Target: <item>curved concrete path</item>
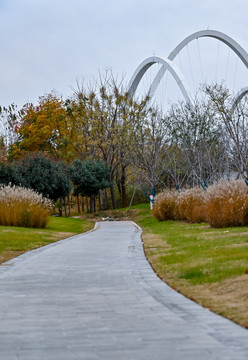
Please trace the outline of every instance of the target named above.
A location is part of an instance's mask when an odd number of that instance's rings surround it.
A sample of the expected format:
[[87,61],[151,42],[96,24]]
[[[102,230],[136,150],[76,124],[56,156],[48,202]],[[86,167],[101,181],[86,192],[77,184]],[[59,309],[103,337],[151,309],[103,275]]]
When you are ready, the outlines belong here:
[[141,230],[133,222],[99,222],[95,231],[73,237],[25,254],[0,267],[0,359],[7,360],[17,359],[28,360],[68,360],[79,359],[133,360],[182,359],[199,360],[228,359],[233,360],[248,359],[248,331],[221,317],[214,314],[182,296],[163,283],[154,273],[145,258],[140,238]]

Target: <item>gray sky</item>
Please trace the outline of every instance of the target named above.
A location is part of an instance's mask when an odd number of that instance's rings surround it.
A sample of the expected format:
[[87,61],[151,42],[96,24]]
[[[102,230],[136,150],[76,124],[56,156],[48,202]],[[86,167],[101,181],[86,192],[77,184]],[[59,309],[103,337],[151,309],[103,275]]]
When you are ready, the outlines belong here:
[[[205,1],[197,0],[54,0],[0,0],[0,30],[1,34],[0,77],[0,105],[7,105],[13,102],[20,106],[28,102],[36,102],[38,97],[55,89],[65,97],[72,93],[70,86],[76,87],[76,78],[80,81],[84,78],[88,80],[93,76],[97,76],[98,70],[103,71],[107,68],[112,67],[114,73],[119,75],[126,74],[127,82],[141,61],[154,54],[159,56],[166,57],[174,47],[187,36],[196,31],[209,28],[222,31],[236,40],[248,51],[248,25],[247,21],[248,7],[248,2],[243,0],[209,0]],[[209,57],[209,52],[203,42],[201,46],[203,57]]]

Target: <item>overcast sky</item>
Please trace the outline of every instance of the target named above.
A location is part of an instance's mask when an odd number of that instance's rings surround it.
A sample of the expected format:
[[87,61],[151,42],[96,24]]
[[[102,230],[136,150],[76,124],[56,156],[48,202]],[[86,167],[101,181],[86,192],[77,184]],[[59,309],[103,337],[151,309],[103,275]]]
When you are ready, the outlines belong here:
[[89,79],[97,74],[99,70],[103,71],[107,68],[112,68],[114,73],[121,75],[125,73],[127,82],[141,61],[154,54],[159,56],[166,57],[174,47],[187,36],[196,31],[209,28],[221,31],[232,37],[248,51],[248,2],[244,0],[184,0],[42,0],[0,0],[0,40],[1,44],[0,63],[0,105],[6,105],[14,103],[20,106],[28,102],[36,102],[38,97],[54,89],[66,97],[72,93],[71,87],[76,87],[76,80]]

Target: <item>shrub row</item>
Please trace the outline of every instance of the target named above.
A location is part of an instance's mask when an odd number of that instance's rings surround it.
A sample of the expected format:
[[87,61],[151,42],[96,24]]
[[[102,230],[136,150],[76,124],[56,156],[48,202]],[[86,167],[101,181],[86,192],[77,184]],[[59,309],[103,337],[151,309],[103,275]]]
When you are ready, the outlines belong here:
[[197,187],[179,192],[166,190],[157,195],[153,211],[154,216],[160,221],[167,220],[183,220],[194,223],[207,222],[213,227],[217,227],[244,226],[248,225],[248,189],[244,181],[240,180],[220,180],[219,182],[208,187],[207,191]]
[[0,186],[0,225],[9,226],[18,226],[27,227],[44,228],[48,220],[48,216],[51,215],[53,206],[51,200],[45,198],[41,195],[30,189],[26,189],[18,186]]

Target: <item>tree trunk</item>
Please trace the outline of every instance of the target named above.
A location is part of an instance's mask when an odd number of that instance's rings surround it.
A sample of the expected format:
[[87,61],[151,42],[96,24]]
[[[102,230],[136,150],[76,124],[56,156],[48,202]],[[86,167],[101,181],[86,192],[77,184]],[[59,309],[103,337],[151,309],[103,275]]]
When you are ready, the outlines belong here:
[[100,193],[97,199],[98,199],[98,206],[97,209],[98,207],[98,211],[99,213],[101,209],[100,198]]
[[136,188],[135,186],[133,193],[129,204],[129,209],[132,205],[132,203],[135,195],[136,189]]
[[125,167],[122,167],[121,182],[121,187],[122,203],[122,207],[126,207],[126,186],[125,182],[126,180],[126,176]]
[[99,195],[100,199],[98,200],[100,201],[99,208],[100,211],[105,210],[107,209],[108,199],[107,189],[103,189],[105,190],[100,190]]
[[94,215],[95,211],[95,195],[91,195],[90,200],[90,209],[91,213],[93,213]]
[[104,210],[107,210],[108,206],[108,190],[106,189],[104,189]]
[[78,214],[80,214],[81,213],[80,208],[80,200],[78,194],[77,197],[77,202],[78,210]]
[[100,211],[104,209],[104,190],[100,190],[99,193],[99,209]]
[[64,199],[64,206],[65,216],[67,217],[68,216],[67,212],[66,199],[65,197]]
[[71,203],[70,194],[68,197],[68,214],[70,217],[71,213]]
[[116,200],[114,188],[114,184],[112,182],[112,185],[110,187],[111,194],[112,204],[113,209],[116,209]]
[[59,217],[62,217],[63,213],[62,209],[63,205],[62,203],[62,199],[60,196],[60,202],[59,213]]

